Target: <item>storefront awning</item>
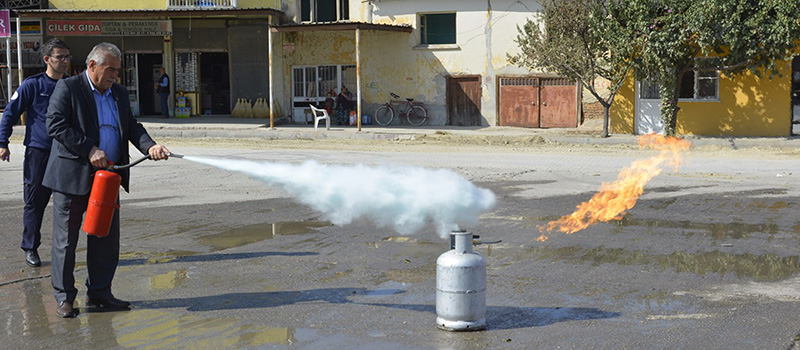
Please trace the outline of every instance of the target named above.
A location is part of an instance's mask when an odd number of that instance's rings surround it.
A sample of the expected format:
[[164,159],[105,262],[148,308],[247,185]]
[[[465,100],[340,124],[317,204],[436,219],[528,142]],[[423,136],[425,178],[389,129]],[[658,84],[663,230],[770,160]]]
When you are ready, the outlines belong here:
[[29,10],[25,9],[13,10],[19,17],[26,18],[63,19],[114,19],[137,18],[147,17],[150,18],[201,18],[250,17],[252,18],[270,16],[274,17],[283,15],[282,11],[270,8],[233,8],[229,9],[215,8],[197,8],[195,9],[146,9],[124,10],[97,10],[75,9],[35,9]]

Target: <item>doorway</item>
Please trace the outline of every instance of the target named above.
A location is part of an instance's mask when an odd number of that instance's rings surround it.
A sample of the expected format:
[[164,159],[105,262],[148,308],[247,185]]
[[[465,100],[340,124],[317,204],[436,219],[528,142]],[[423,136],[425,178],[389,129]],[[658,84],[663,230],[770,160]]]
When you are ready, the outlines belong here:
[[139,104],[142,115],[160,115],[161,111],[159,98],[155,92],[155,86],[158,76],[154,77],[153,72],[158,72],[158,68],[162,67],[162,54],[137,54],[138,62],[137,72],[138,76],[138,80]]
[[463,76],[461,77],[449,77],[447,80],[447,88],[446,93],[448,117],[448,125],[461,126],[480,126],[482,117],[481,112],[481,99],[482,93],[481,80],[481,76]]
[[658,83],[652,83],[646,80],[643,80],[636,83],[636,112],[634,125],[635,127],[635,134],[641,135],[645,134],[654,133],[663,135],[665,132],[665,126],[660,114],[660,87]]
[[228,54],[225,52],[204,52],[200,54],[199,66],[200,64],[200,111],[197,111],[203,114],[230,114],[231,110],[230,105],[230,80]]
[[800,124],[800,56],[794,56],[792,63],[792,74],[791,93],[792,115],[792,124]]
[[499,116],[498,125],[507,126],[537,128],[574,128],[578,126],[578,95],[577,85],[566,78],[552,77],[500,77]]

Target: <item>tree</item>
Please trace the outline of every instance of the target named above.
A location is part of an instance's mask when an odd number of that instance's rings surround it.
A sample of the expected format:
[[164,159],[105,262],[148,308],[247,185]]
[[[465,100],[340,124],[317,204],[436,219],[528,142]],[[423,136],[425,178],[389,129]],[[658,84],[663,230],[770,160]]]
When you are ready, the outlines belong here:
[[660,84],[661,113],[667,135],[675,135],[677,125],[678,101],[682,79],[688,70],[717,71],[730,75],[750,71],[759,76],[767,72],[772,77],[780,73],[775,61],[787,59],[800,36],[800,3],[795,0],[631,0],[637,13],[631,17],[637,19],[627,23],[634,26],[628,30],[639,30],[644,33],[640,55],[636,56],[636,77]]
[[[546,0],[541,3],[544,10],[537,15],[537,21],[528,19],[523,28],[518,28],[519,34],[515,40],[521,49],[521,53],[513,56],[509,55],[509,61],[513,64],[553,72],[579,82],[586,89],[600,102],[604,109],[604,117],[603,138],[609,135],[609,111],[617,92],[629,75],[633,67],[633,56],[640,46],[636,44],[643,36],[635,24],[629,23],[629,15],[646,13],[646,11],[631,11],[623,1],[583,0]],[[599,76],[610,82],[608,96],[602,96],[594,84]],[[634,23],[642,23],[639,19]]]

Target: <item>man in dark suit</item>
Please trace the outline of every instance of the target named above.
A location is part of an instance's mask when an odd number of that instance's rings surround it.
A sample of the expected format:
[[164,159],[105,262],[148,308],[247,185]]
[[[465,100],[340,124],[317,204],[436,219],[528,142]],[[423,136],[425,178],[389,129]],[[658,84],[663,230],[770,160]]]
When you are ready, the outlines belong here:
[[[54,139],[44,178],[43,184],[53,190],[54,217],[53,232],[51,281],[54,288],[58,316],[71,318],[77,316],[78,310],[72,306],[77,293],[74,283],[75,252],[83,215],[87,207],[94,172],[114,164],[124,165],[129,163],[128,141],[143,154],[149,154],[153,160],[168,159],[169,149],[153,141],[141,124],[131,115],[127,89],[116,82],[121,66],[121,52],[114,44],[102,43],[95,46],[86,58],[87,72],[57,82],[47,112],[47,132]],[[111,285],[119,259],[119,210],[115,210],[108,237],[87,236],[87,308],[101,308],[107,310],[129,310],[130,303],[113,297]],[[128,192],[129,171],[125,169],[118,171],[122,178],[122,187]]]
[[158,93],[160,98],[161,110],[163,118],[169,118],[168,96],[170,92],[169,83],[169,78],[164,67],[159,68],[160,75],[159,82],[156,89]]

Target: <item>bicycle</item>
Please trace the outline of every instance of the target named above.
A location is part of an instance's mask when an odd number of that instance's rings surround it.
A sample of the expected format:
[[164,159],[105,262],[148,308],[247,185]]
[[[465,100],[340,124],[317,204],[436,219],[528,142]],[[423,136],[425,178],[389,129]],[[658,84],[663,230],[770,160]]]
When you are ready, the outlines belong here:
[[374,118],[379,125],[385,126],[390,124],[393,120],[396,112],[392,104],[401,104],[406,107],[399,113],[400,123],[402,125],[402,118],[405,117],[410,125],[421,126],[428,119],[428,113],[422,102],[415,102],[414,99],[406,98],[405,101],[399,100],[400,96],[390,92],[391,97],[395,99],[389,99],[389,102],[381,106],[376,110]]

